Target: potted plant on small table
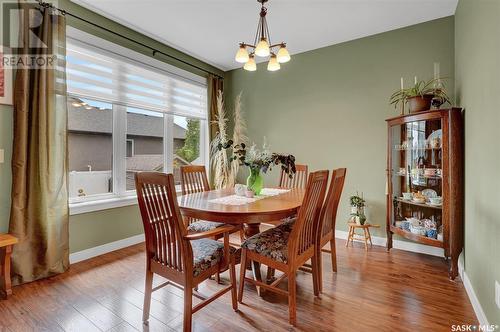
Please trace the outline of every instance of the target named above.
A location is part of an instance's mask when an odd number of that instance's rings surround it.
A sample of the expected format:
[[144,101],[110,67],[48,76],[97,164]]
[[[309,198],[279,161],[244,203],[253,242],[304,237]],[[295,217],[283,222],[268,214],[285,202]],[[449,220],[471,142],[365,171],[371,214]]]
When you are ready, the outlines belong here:
[[364,213],[365,201],[363,197],[357,194],[350,197],[351,213],[351,221],[352,219],[359,225],[364,225],[365,221],[366,221],[366,217]]

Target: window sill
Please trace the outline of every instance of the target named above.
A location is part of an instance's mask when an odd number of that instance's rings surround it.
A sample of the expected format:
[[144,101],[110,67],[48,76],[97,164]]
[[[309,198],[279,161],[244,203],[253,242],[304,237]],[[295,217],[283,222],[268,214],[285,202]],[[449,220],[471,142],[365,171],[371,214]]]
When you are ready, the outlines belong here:
[[[92,201],[76,202],[69,203],[69,212],[70,216],[75,215],[98,211],[116,208],[128,206],[137,205],[138,203],[136,194],[122,197],[117,197],[95,200]],[[176,192],[177,196],[181,196],[180,185],[176,187]]]
[[138,204],[136,195],[131,195],[131,196],[112,198],[98,200],[92,201],[81,202],[69,203],[69,209],[70,215],[75,215],[97,211],[128,206],[134,205]]

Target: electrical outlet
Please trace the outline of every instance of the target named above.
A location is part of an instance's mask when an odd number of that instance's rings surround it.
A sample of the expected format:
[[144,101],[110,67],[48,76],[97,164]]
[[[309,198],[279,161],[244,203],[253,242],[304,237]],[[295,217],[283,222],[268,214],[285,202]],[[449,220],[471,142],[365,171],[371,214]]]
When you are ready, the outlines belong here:
[[497,281],[495,281],[495,301],[498,308],[500,309],[500,283]]
[[0,149],[0,164],[3,163],[4,163],[4,149]]

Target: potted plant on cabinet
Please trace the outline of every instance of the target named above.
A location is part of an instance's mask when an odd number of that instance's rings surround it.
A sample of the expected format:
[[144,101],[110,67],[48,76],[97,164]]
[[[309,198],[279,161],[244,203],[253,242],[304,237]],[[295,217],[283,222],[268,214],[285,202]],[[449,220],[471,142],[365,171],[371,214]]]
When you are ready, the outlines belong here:
[[351,213],[351,219],[355,221],[358,225],[364,225],[365,221],[366,221],[366,217],[364,213],[365,201],[363,197],[357,194],[350,197]]
[[424,81],[416,81],[415,86],[405,89],[403,88],[393,93],[390,98],[390,104],[394,105],[395,109],[401,103],[408,103],[409,107],[410,113],[428,110],[431,108],[431,104],[439,108],[442,104],[447,103],[451,104],[451,101],[446,92],[445,86],[440,78],[436,78],[426,82]]

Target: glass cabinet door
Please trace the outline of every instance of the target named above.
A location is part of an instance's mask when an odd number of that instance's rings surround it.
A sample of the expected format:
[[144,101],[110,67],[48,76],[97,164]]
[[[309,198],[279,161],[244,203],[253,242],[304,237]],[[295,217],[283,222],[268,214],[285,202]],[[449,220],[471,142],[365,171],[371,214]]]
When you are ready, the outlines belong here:
[[442,181],[443,177],[442,122],[441,118],[432,120],[417,121],[391,127],[391,168],[390,172],[391,176],[392,211],[391,226],[396,233],[419,239],[424,238],[431,244],[436,241],[435,245],[442,245],[443,238],[442,215],[443,194]]

